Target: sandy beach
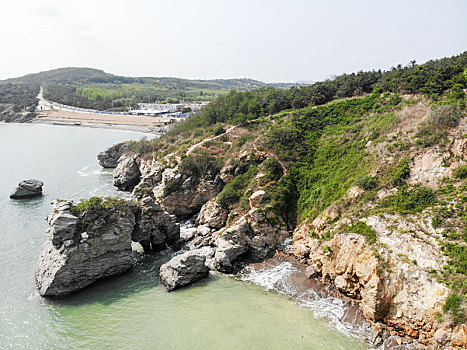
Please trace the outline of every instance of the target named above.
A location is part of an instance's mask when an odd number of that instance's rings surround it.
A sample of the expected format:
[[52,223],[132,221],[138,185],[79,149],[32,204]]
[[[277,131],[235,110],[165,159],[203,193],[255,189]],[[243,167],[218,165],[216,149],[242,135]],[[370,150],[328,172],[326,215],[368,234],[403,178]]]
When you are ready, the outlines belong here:
[[170,122],[170,118],[164,118],[147,116],[115,115],[76,112],[57,110],[42,111],[34,122],[37,123],[43,123],[57,125],[64,125],[88,127],[92,127],[107,128],[147,132],[160,133],[162,128]]

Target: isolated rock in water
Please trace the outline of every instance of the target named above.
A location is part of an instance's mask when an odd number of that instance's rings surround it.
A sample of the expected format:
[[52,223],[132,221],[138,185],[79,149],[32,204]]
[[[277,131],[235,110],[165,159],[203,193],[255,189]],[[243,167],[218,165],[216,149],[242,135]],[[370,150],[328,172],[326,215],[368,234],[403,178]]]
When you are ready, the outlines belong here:
[[207,276],[209,272],[209,268],[205,264],[206,260],[205,253],[200,250],[192,250],[176,256],[166,263],[161,266],[159,274],[160,279],[168,291],[171,291],[186,285],[190,284]]
[[137,163],[138,155],[125,155],[120,158],[117,166],[114,171],[113,176],[113,184],[121,190],[130,191],[139,183],[141,175],[139,168],[139,164]]
[[80,290],[98,280],[124,273],[133,267],[134,259],[131,247],[131,235],[135,226],[134,204],[120,199],[99,199],[86,208],[78,208],[70,201],[53,202],[53,212],[47,218],[49,225],[47,232],[48,239],[42,250],[35,274],[37,287],[41,296],[58,297]]
[[16,189],[10,194],[10,198],[30,198],[40,196],[42,195],[42,189],[43,183],[42,181],[30,179],[31,180],[27,180],[20,182]]
[[99,153],[97,156],[99,163],[103,168],[117,168],[119,158],[127,151],[129,150],[130,146],[128,143],[119,143],[114,145]]

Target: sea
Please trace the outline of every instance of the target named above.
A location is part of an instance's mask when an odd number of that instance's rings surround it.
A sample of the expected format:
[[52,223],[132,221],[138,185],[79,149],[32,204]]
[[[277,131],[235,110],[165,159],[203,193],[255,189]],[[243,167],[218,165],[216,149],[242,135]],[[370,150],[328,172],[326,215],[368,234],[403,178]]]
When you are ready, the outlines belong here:
[[[349,350],[370,348],[364,340],[367,329],[341,321],[347,306],[343,301],[331,297],[298,298],[275,286],[279,282],[283,285],[294,268],[288,261],[257,271],[253,269],[247,270],[240,277],[211,272],[208,278],[189,287],[169,293],[159,284],[158,267],[176,253],[169,250],[153,255],[140,256],[134,269],[129,273],[99,282],[81,291],[62,299],[54,300],[42,298],[35,288],[34,271],[41,249],[46,240],[45,232],[47,228],[45,218],[51,209],[51,202],[56,199],[71,199],[76,202],[94,196],[130,197],[128,193],[118,191],[112,184],[112,171],[100,168],[95,155],[116,142],[154,136],[135,132],[92,128],[35,124],[0,124],[0,349],[227,349],[270,349]],[[21,180],[38,179],[44,182],[43,197],[27,200],[11,200],[9,195]]]

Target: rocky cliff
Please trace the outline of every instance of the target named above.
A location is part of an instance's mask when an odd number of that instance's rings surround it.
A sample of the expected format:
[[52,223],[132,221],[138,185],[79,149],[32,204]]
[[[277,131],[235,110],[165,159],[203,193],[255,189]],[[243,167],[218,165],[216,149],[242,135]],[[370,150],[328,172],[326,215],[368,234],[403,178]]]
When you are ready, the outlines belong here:
[[422,96],[374,93],[365,97],[335,102],[325,106],[285,112],[242,126],[222,125],[222,131],[217,127],[191,130],[191,139],[185,134],[171,135],[154,142],[152,150],[138,152],[138,145],[133,145],[133,152],[122,155],[114,173],[115,183],[121,188],[133,189],[133,195],[138,198],[149,197],[178,220],[193,219],[197,228],[182,239],[192,248],[210,247],[208,259],[212,267],[223,272],[234,272],[241,262],[268,258],[290,237],[293,241],[293,253],[313,270],[312,275],[333,286],[344,296],[359,302],[366,317],[379,331],[375,344],[392,334],[416,341],[420,349],[432,346],[466,346],[465,310],[466,262],[465,217],[466,141],[467,127],[464,110],[449,103],[437,105]]
[[118,199],[94,197],[77,205],[70,201],[57,201],[53,203],[53,211],[47,218],[49,225],[47,232],[48,239],[42,250],[36,271],[36,283],[40,294],[47,297],[59,297],[79,290],[101,279],[124,273],[132,268],[135,261],[132,249],[132,241],[141,243],[145,251],[158,250],[174,245],[179,239],[180,229],[174,218],[164,211],[149,198],[139,203]]

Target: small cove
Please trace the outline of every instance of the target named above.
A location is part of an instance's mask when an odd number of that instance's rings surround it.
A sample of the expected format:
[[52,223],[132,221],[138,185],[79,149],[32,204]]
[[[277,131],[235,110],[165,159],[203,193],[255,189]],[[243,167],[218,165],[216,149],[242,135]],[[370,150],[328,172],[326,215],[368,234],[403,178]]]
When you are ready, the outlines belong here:
[[[116,142],[142,138],[144,134],[126,131],[39,125],[0,124],[0,217],[0,349],[242,349],[366,349],[367,345],[356,337],[347,336],[345,331],[336,331],[337,324],[332,321],[332,314],[317,314],[323,307],[309,307],[286,296],[251,278],[235,278],[213,272],[209,278],[177,292],[167,293],[158,281],[157,272],[158,266],[169,258],[170,252],[143,258],[132,272],[122,276],[100,282],[68,298],[53,301],[41,298],[35,290],[34,269],[41,248],[45,240],[46,223],[44,219],[50,210],[50,202],[57,198],[78,200],[94,196],[129,196],[113,188],[111,171],[101,169],[96,160],[97,153]],[[20,180],[36,177],[44,182],[44,197],[27,201],[13,201],[7,197]],[[336,312],[341,312],[342,305],[335,304]]]

